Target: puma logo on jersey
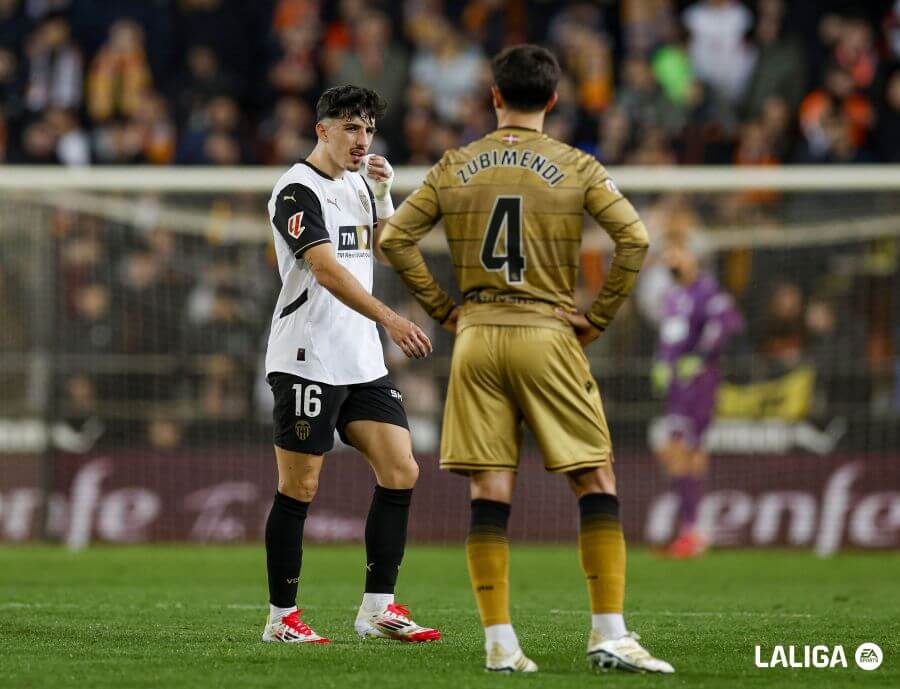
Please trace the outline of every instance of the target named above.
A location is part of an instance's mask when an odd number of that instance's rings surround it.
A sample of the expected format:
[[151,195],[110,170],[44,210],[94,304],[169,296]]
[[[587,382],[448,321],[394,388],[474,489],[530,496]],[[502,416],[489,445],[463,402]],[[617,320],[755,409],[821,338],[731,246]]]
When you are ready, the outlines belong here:
[[289,217],[288,222],[287,221],[288,234],[295,239],[299,238],[305,228],[303,227],[302,222],[304,211],[300,211]]
[[291,195],[286,195],[282,197],[282,199],[283,201],[292,200],[296,202],[295,196],[293,194]]
[[331,204],[334,205],[340,212],[340,208],[338,204],[336,199],[331,199],[327,197],[326,198],[326,202]]

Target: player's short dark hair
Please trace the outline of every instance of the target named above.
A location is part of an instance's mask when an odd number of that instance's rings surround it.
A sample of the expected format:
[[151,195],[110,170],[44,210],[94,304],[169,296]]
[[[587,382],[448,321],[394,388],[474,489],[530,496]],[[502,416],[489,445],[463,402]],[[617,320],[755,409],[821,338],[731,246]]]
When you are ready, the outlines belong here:
[[387,109],[387,102],[374,91],[366,88],[349,85],[331,87],[325,91],[318,100],[316,107],[317,122],[327,118],[347,119],[356,116],[373,121],[382,117]]
[[494,81],[500,92],[506,105],[511,109],[527,112],[535,112],[543,109],[555,93],[561,72],[557,59],[549,49],[533,44],[522,44],[507,48],[494,57],[491,64]]

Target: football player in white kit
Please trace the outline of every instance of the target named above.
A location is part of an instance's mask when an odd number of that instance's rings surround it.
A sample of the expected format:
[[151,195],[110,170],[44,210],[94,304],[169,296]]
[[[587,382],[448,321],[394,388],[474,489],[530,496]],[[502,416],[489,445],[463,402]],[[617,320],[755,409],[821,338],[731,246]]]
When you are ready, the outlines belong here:
[[365,527],[366,563],[365,590],[354,628],[360,636],[416,642],[440,639],[440,631],[415,624],[408,609],[394,600],[394,589],[405,545],[411,495],[418,473],[402,399],[388,376],[377,328],[379,323],[408,357],[425,358],[433,345],[422,330],[371,295],[378,223],[394,213],[389,191],[393,173],[385,158],[368,154],[377,119],[383,115],[386,104],[374,91],[350,85],[328,89],[317,103],[317,144],[309,157],[290,168],[276,183],[268,205],[282,286],[273,317],[266,356],[267,379],[274,393],[274,441],[279,483],[265,529],[270,608],[263,641],[299,643],[328,643],[302,620],[296,604],[300,578],[304,521],[316,491],[325,453],[332,449],[334,432],[362,453],[374,471],[377,483]]

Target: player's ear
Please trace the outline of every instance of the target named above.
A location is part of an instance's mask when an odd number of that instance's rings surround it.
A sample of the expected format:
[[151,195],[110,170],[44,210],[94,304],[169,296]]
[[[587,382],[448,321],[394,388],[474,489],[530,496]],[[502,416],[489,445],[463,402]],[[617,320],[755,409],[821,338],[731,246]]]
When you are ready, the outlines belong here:
[[554,108],[558,101],[558,92],[554,92],[554,93],[550,99],[547,103],[545,107],[545,112],[550,112]]
[[324,122],[320,121],[315,124],[315,129],[318,139],[322,140],[327,142],[327,128]]
[[492,100],[492,104],[495,109],[504,109],[504,104],[503,99],[499,89],[496,85],[491,87]]

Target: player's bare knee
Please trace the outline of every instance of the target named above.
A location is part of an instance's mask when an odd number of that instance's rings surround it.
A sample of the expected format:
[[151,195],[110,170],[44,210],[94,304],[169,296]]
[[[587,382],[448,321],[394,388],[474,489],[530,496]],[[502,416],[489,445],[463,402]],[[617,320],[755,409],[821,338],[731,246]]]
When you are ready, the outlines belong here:
[[598,475],[600,479],[602,491],[611,494],[616,494],[616,478],[613,466],[611,462],[599,468]]
[[403,488],[413,488],[417,482],[420,472],[419,466],[413,456],[409,455],[407,460],[403,463],[397,478],[405,485],[399,486]]
[[470,475],[470,491],[472,500],[479,499],[490,500],[498,502],[511,503],[515,474],[510,472],[490,471],[479,471]]
[[614,472],[611,463],[597,468],[568,473],[567,476],[570,486],[577,497],[592,493],[604,493],[612,495],[616,495],[616,484]]
[[486,487],[488,488],[472,486],[471,499],[476,500],[488,500],[505,503],[511,503],[512,497],[505,491],[496,488]]
[[392,463],[389,467],[376,473],[379,484],[386,488],[401,489],[413,488],[417,481],[419,474],[419,466],[411,454],[406,459]]
[[319,482],[317,477],[305,477],[294,479],[279,479],[278,488],[279,492],[290,497],[303,502],[311,502],[317,493]]

